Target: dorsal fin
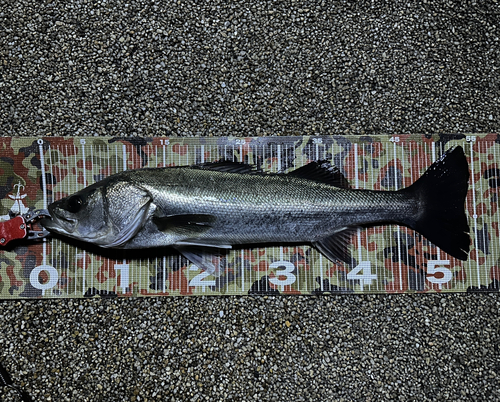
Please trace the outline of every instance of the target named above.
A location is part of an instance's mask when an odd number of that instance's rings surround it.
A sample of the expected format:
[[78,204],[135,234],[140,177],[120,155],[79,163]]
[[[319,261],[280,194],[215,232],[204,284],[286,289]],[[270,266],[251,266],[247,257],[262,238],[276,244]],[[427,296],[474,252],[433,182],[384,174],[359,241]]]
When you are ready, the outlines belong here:
[[352,188],[347,180],[337,167],[332,165],[327,161],[318,161],[316,162],[312,162],[287,174],[289,175],[319,182],[346,189]]
[[[331,165],[328,161],[318,161],[316,162],[312,162],[289,173],[290,176],[302,178],[327,184],[346,189],[350,188],[349,182],[347,180],[336,166]],[[258,171],[254,166],[244,163],[225,160],[221,160],[215,162],[205,163],[201,165],[195,165],[190,167],[194,169],[200,169],[231,173],[265,175],[265,173]]]
[[191,166],[193,167],[191,168],[209,170],[231,173],[250,174],[254,174],[258,171],[251,165],[243,163],[224,160],[219,161],[207,163],[200,165]]

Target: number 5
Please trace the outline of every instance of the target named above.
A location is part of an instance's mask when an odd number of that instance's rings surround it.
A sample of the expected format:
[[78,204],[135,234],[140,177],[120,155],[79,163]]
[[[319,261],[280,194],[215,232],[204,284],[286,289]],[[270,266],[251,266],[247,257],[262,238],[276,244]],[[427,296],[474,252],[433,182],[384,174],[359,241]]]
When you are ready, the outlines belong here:
[[[448,282],[452,279],[453,275],[450,269],[437,265],[449,265],[451,261],[447,260],[429,260],[427,267],[427,275],[426,279],[430,282],[434,284],[438,284],[439,289],[441,289],[443,284]],[[432,275],[436,274],[441,272],[442,276],[438,277]]]

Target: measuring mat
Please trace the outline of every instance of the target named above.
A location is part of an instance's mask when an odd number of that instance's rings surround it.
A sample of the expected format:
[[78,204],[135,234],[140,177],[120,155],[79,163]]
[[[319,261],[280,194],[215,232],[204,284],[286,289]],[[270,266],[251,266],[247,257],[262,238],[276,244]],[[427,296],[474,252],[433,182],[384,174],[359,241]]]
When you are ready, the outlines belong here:
[[144,167],[184,166],[223,160],[246,162],[265,172],[286,173],[314,161],[327,160],[340,169],[354,189],[399,190],[415,182],[444,151],[456,145],[462,146],[469,162],[470,178],[466,207],[472,244],[467,262],[458,260],[440,250],[419,234],[404,227],[389,225],[358,230],[353,236],[350,247],[352,263],[332,262],[308,245],[286,244],[274,247],[238,248],[217,251],[213,258],[223,271],[219,277],[211,276],[169,248],[127,251],[103,249],[55,237],[36,241],[25,239],[13,241],[0,248],[0,299],[204,295],[373,293],[498,291],[500,276],[499,192],[500,180],[500,136],[496,134],[477,135],[326,136],[320,137],[186,138],[94,137],[0,138],[0,220],[8,221],[16,214],[28,214],[117,172]]

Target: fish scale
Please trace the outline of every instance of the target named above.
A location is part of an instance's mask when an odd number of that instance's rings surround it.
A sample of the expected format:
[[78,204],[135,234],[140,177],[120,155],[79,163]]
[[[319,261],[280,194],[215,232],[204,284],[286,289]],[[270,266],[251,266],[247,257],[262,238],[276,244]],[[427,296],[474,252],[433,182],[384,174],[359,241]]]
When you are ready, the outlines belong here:
[[[387,192],[356,192],[309,180],[278,175],[268,176],[242,174],[184,168],[154,171],[154,178],[151,170],[142,170],[122,173],[119,180],[127,180],[133,185],[141,186],[150,192],[158,209],[165,215],[188,214],[214,214],[217,218],[211,230],[199,237],[235,244],[267,242],[306,242],[320,239],[328,234],[333,234],[336,228],[359,224],[363,219],[363,215],[372,215],[373,208],[378,208],[376,214],[379,221],[387,220],[389,215],[394,218],[403,204],[405,210],[410,209],[406,204],[401,194],[391,194]],[[141,238],[140,242],[132,240],[125,248],[142,248],[154,246],[156,242]],[[342,205],[352,205],[353,210],[349,215],[342,217]],[[201,188],[196,183],[210,183]],[[375,222],[375,218],[370,218],[370,222]]]
[[[27,197],[14,201],[34,210],[76,192],[113,172],[147,167],[182,166],[218,161],[221,154],[240,162],[246,160],[260,171],[290,173],[314,160],[327,160],[336,164],[353,188],[372,190],[395,191],[412,184],[446,150],[454,146],[463,146],[469,165],[470,176],[466,207],[472,242],[466,262],[449,256],[421,235],[405,227],[390,225],[356,229],[350,239],[351,263],[333,262],[309,245],[295,242],[267,247],[244,245],[231,250],[214,250],[213,263],[220,265],[221,275],[216,277],[204,272],[169,248],[157,250],[104,251],[58,237],[47,239],[44,244],[26,243],[23,247],[0,250],[4,264],[0,265],[0,297],[5,299],[30,298],[143,296],[154,295],[190,295],[293,294],[377,293],[498,291],[500,275],[498,267],[500,239],[498,232],[498,185],[500,181],[498,137],[495,133],[482,135],[418,136],[414,135],[357,137],[353,136],[223,138],[146,138],[140,149],[125,139],[107,137],[41,138],[2,138],[2,186],[21,183]],[[293,188],[272,183],[261,189],[262,205],[271,197],[284,204],[286,199],[300,197],[307,203],[310,198],[306,183]],[[2,214],[7,218],[16,188],[5,188],[5,197],[2,201]],[[380,200],[373,203],[373,208],[387,210]],[[307,214],[305,208],[293,217],[304,218]],[[255,198],[246,202],[256,208],[259,198]],[[272,224],[264,230],[271,238]],[[305,218],[296,228],[307,225]],[[253,222],[250,212],[246,224]],[[318,189],[328,186],[315,184]]]

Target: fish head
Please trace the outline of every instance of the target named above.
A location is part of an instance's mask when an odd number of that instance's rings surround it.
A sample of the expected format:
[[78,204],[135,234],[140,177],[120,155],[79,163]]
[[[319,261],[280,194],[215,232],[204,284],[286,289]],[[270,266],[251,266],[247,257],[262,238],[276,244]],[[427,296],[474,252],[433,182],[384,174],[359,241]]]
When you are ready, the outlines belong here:
[[50,219],[42,220],[41,224],[50,231],[66,236],[108,248],[117,247],[123,247],[125,243],[137,234],[147,217],[152,198],[146,190],[123,181],[104,181],[88,187],[65,198],[56,201],[48,206]]

